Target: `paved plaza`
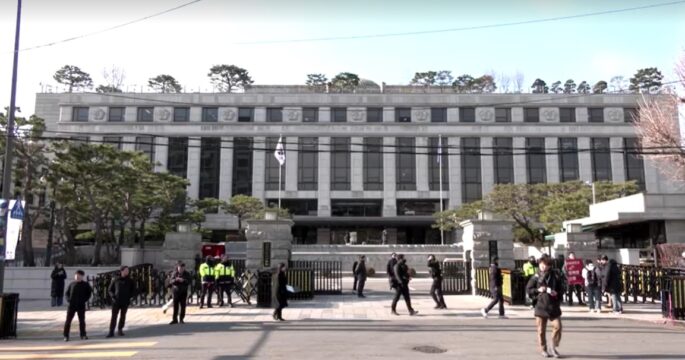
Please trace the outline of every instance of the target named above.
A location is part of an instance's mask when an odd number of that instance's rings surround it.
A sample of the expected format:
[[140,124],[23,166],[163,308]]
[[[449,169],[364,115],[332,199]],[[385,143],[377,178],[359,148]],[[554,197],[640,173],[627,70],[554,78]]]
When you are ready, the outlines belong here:
[[[411,284],[415,290],[414,307],[420,311],[419,316],[409,317],[402,302],[398,307],[401,316],[390,315],[390,294],[385,279],[371,279],[367,298],[359,299],[348,290],[343,296],[318,296],[312,301],[292,301],[284,313],[287,322],[278,323],[271,320],[271,310],[257,308],[239,303],[233,308],[199,309],[195,306],[189,307],[185,325],[169,326],[170,313],[164,315],[160,308],[133,308],[129,310],[126,337],[105,341],[110,312],[106,310],[94,310],[86,313],[90,341],[61,342],[61,330],[65,311],[52,309],[39,302],[26,302],[20,304],[19,339],[0,342],[0,359],[102,358],[163,359],[385,359],[398,358],[417,359],[430,358],[489,359],[493,358],[522,359],[537,358],[534,323],[531,310],[521,306],[507,307],[507,319],[482,319],[478,311],[488,300],[484,298],[465,295],[446,297],[448,311],[433,310],[433,302],[427,294],[429,279],[417,279]],[[684,336],[685,326],[662,321],[657,304],[628,304],[624,315],[620,317],[607,313],[590,315],[584,307],[564,307],[564,336],[560,350],[567,358],[588,359],[685,359]],[[413,349],[421,347],[442,353],[424,353]]]

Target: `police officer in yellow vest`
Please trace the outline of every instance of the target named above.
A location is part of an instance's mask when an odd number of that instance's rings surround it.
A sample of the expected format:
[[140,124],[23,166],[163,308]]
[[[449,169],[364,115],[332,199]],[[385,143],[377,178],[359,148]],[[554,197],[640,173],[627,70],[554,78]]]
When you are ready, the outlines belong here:
[[208,308],[212,308],[212,293],[214,292],[215,278],[215,273],[213,261],[211,256],[207,256],[204,263],[200,264],[199,271],[200,277],[202,284],[200,303],[200,308],[203,308],[204,304],[205,296],[206,294],[208,296],[207,305]]
[[223,306],[224,302],[223,295],[225,292],[227,296],[227,302],[230,307],[233,307],[231,296],[231,292],[234,286],[235,271],[227,256],[223,256],[223,261],[218,263],[215,268],[216,279],[217,283],[217,291],[219,302],[219,306]]
[[[537,273],[537,264],[536,260],[534,256],[530,256],[528,262],[524,263],[522,270],[524,278],[525,283],[527,284],[530,278]],[[536,299],[533,299],[527,296],[526,301],[527,305],[529,302],[532,304],[531,308],[535,306]]]

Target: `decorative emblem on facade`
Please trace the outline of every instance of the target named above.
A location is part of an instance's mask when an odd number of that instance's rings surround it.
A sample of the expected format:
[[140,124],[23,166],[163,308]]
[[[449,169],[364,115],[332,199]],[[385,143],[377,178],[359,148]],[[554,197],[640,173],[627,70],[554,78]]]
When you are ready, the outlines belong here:
[[417,112],[417,119],[420,121],[427,121],[429,117],[429,113],[428,110],[421,110]]
[[169,120],[171,116],[171,112],[170,111],[166,109],[162,109],[159,113],[159,117],[161,121],[167,121]]
[[550,109],[547,109],[543,111],[543,116],[546,121],[552,122],[552,121],[556,120],[556,113],[554,110]]
[[353,110],[351,113],[351,117],[353,121],[358,122],[362,122],[364,119],[364,114],[362,110]]
[[101,121],[105,119],[106,113],[103,109],[99,108],[94,113],[94,119],[98,121]]
[[489,122],[487,121],[492,121],[494,117],[494,111],[491,109],[481,109],[478,113],[480,117],[481,120],[484,121]]
[[223,113],[223,119],[226,121],[232,121],[235,119],[236,113],[235,111],[230,109],[226,109]]
[[612,109],[608,111],[608,119],[613,122],[618,122],[622,120],[621,117],[621,111],[620,111],[617,109]]
[[298,121],[300,117],[300,112],[297,110],[289,110],[287,116],[290,121]]

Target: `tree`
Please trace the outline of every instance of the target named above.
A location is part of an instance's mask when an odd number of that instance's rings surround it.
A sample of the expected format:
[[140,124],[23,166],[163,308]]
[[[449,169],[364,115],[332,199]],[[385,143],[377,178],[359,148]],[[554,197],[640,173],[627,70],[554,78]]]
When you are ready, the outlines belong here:
[[230,93],[235,91],[233,90],[243,90],[253,84],[254,82],[246,69],[233,65],[221,64],[223,65],[215,65],[212,67],[207,75],[211,80],[212,84],[221,92]]
[[126,75],[125,71],[121,68],[113,65],[109,68],[104,68],[102,74],[106,84],[98,86],[98,89],[103,88],[101,89],[108,90],[110,91],[97,91],[99,92],[118,93],[122,92],[121,89],[123,85]]
[[229,206],[227,202],[214,198],[205,198],[203,199],[190,200],[190,204],[189,209],[184,216],[188,222],[195,225],[195,231],[207,236],[207,234],[203,232],[202,225],[206,219],[206,214],[211,213],[216,213],[221,209],[225,209]]
[[481,201],[475,201],[475,202],[464,204],[457,209],[451,209],[440,212],[434,213],[435,222],[431,227],[444,232],[449,232],[461,228],[460,223],[466,220],[475,218],[480,210],[482,210],[483,205]]
[[655,67],[646,68],[640,69],[630,78],[630,85],[629,89],[634,92],[643,93],[656,93],[661,89],[663,76],[659,70]]
[[346,72],[341,72],[334,77],[331,81],[330,85],[330,89],[336,92],[354,92],[359,85],[360,79],[358,75],[352,73]]
[[459,75],[455,80],[452,85],[456,92],[461,93],[468,93],[472,92],[474,84],[475,79],[471,75],[467,74]]
[[149,87],[162,93],[182,93],[182,87],[173,76],[165,74],[161,74],[148,80],[148,87]]
[[305,84],[310,87],[321,88],[325,88],[326,85],[328,81],[327,77],[323,74],[307,74],[307,79]]
[[70,65],[66,65],[61,68],[57,70],[53,77],[58,83],[68,86],[68,92],[72,93],[74,88],[92,88],[93,82],[89,74],[81,70],[78,66]]
[[238,218],[238,224],[241,234],[244,234],[242,225],[242,221],[246,219],[254,216],[264,209],[263,203],[258,199],[250,196],[242,195],[235,195],[230,200],[228,205],[225,209],[227,213],[234,215]]
[[436,81],[437,71],[427,71],[425,72],[416,72],[414,76],[410,82],[410,85],[417,86],[430,86],[435,85]]
[[472,92],[479,93],[493,93],[496,91],[497,87],[495,83],[494,78],[490,75],[484,75],[480,77],[475,79],[474,80],[472,86]]
[[607,82],[603,80],[599,80],[592,88],[592,92],[595,94],[604,94],[608,86]]
[[437,71],[437,73],[435,77],[435,85],[442,86],[450,86],[452,83],[454,79],[452,75],[451,76],[451,71],[445,70],[439,70],[441,71]]
[[515,91],[517,93],[521,93],[523,90],[524,82],[525,78],[524,74],[520,71],[517,71],[513,79]]
[[533,89],[532,93],[540,94],[549,92],[549,88],[544,80],[537,78],[531,87]]
[[610,85],[611,91],[614,93],[621,93],[625,92],[626,89],[625,84],[625,79],[624,77],[619,75],[620,76],[615,76],[611,78],[609,83]]
[[119,88],[108,85],[100,85],[96,88],[96,92],[99,93],[122,93],[122,90]]
[[577,92],[580,94],[589,94],[591,91],[590,85],[585,81],[583,81],[578,85],[577,90]]
[[556,82],[552,83],[549,89],[550,92],[556,94],[563,92],[563,90],[561,86],[561,81],[554,81]]
[[[677,93],[669,93],[658,97],[646,98],[639,108],[639,117],[634,124],[642,149],[648,152],[644,156],[655,162],[661,173],[676,181],[681,182],[685,181],[685,149],[678,122],[685,122],[683,114],[678,112],[678,106],[685,103],[685,98],[679,98]],[[685,54],[683,54],[675,69],[680,85],[685,87]]]
[[512,77],[504,73],[497,73],[495,77],[496,77],[496,81],[499,86],[499,92],[502,93],[508,93],[509,91],[512,80]]
[[572,94],[576,92],[576,84],[574,80],[570,79],[568,79],[564,84],[563,93],[566,94]]

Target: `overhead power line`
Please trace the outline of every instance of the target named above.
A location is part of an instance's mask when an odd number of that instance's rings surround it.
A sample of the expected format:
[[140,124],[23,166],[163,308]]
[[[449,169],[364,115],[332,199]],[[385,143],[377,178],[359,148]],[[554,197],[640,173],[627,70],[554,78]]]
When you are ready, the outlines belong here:
[[263,40],[243,42],[233,42],[232,45],[259,45],[289,43],[320,42],[344,40],[354,40],[396,37],[425,35],[441,33],[446,33],[468,31],[509,27],[559,21],[613,14],[643,10],[655,8],[679,5],[685,4],[685,0],[681,0],[626,8],[615,9],[571,15],[535,19],[518,21],[452,28],[404,32],[338,36],[311,38],[273,40]]
[[97,35],[111,31],[144,21],[153,18],[175,11],[202,1],[203,0],[193,0],[175,7],[140,18],[116,25],[95,31],[51,42],[20,49],[20,51],[26,51],[53,46]]

